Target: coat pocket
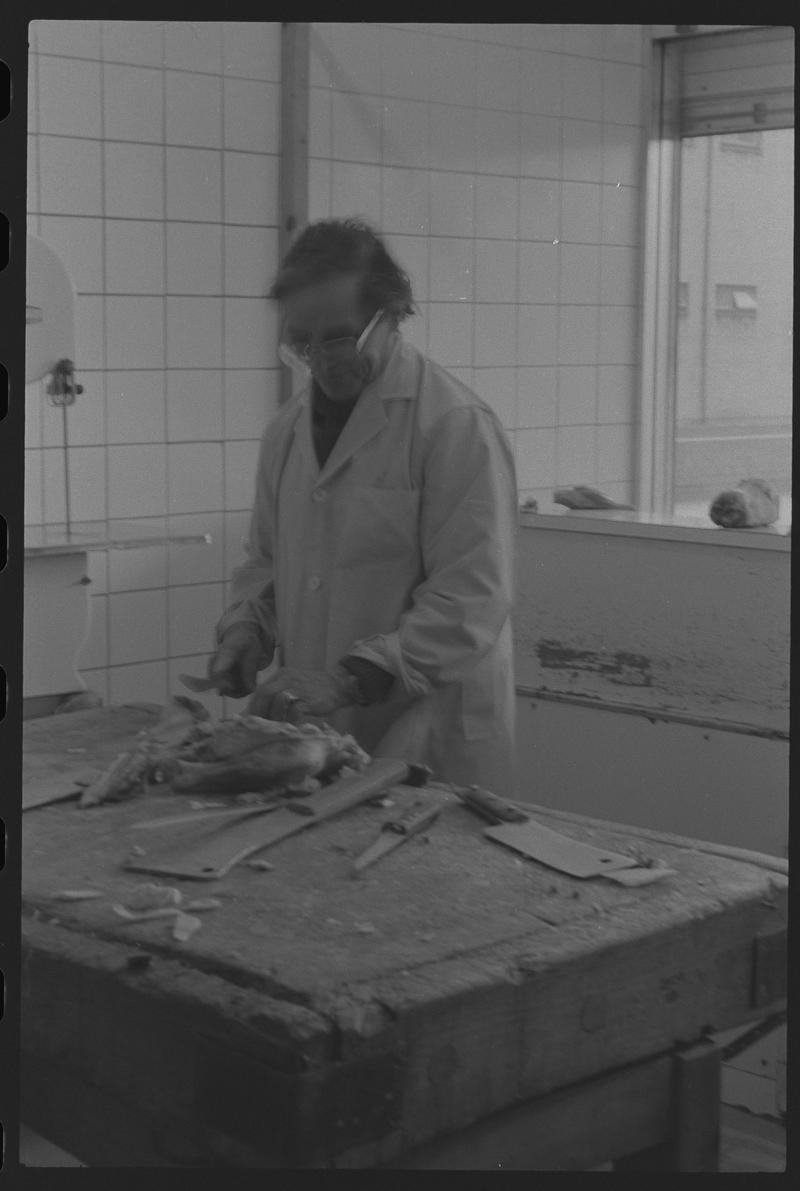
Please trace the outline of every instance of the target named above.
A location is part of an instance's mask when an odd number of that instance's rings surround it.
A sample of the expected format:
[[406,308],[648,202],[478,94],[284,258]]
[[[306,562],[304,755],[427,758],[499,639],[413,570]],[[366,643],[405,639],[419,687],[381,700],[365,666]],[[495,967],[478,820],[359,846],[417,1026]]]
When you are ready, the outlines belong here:
[[498,739],[513,730],[514,700],[513,660],[511,654],[510,629],[508,623],[501,632],[501,638],[470,672],[461,685],[461,715],[462,729],[466,740],[479,740]]
[[495,669],[491,655],[481,660],[461,684],[461,709],[462,729],[465,739],[470,740],[490,739],[495,733],[496,729],[495,723],[497,687]]
[[343,567],[382,565],[393,563],[416,564],[420,557],[419,521],[420,507],[420,495],[418,491],[367,486],[358,486],[353,489],[350,506],[341,535],[336,563]]

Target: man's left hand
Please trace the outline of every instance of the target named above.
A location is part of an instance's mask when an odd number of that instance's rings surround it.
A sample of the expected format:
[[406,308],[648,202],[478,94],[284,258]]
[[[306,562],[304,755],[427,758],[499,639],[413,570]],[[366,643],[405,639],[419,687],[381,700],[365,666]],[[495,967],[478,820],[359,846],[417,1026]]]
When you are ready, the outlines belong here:
[[344,669],[338,669],[332,672],[322,671],[312,671],[287,667],[280,670],[270,679],[257,687],[248,704],[248,712],[265,718],[300,723],[306,714],[317,717],[327,715],[339,708],[355,703],[357,699],[357,680]]

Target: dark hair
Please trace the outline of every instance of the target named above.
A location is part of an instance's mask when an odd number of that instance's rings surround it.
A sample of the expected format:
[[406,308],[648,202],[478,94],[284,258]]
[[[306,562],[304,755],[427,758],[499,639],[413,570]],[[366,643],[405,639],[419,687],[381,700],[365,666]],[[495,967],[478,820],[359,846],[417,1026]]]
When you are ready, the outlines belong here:
[[383,241],[367,222],[358,218],[318,220],[306,226],[285,255],[269,293],[270,298],[279,300],[310,284],[338,275],[359,274],[362,278],[361,299],[367,307],[382,308],[397,322],[415,313],[410,279],[389,253]]

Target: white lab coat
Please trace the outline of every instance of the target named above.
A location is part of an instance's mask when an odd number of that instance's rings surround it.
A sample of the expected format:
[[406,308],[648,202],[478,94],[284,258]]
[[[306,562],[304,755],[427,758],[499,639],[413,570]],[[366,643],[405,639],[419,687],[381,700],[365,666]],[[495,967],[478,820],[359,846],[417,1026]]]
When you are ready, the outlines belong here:
[[394,333],[387,343],[384,369],[362,394],[323,468],[319,468],[312,440],[310,385],[285,404],[264,432],[245,564],[233,571],[232,599],[218,627],[218,634],[237,621],[254,621],[279,641],[282,665],[317,670],[331,668],[349,653],[372,660],[397,676],[388,701],[368,707],[350,707],[326,717],[337,730],[351,732],[369,753],[429,764],[438,780],[481,785],[510,797],[514,792],[514,683],[510,616],[512,601],[517,495],[512,452],[496,414],[470,390]]

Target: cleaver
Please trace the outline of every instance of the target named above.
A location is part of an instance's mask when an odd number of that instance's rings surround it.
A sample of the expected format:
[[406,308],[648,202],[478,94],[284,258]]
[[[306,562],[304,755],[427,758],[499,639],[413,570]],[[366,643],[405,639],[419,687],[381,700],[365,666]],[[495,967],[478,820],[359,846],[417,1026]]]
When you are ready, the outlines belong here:
[[637,867],[640,862],[631,857],[601,849],[565,836],[531,819],[524,822],[508,822],[484,829],[486,836],[552,868],[578,878],[587,878],[605,874],[621,869]]

